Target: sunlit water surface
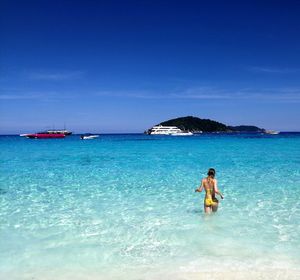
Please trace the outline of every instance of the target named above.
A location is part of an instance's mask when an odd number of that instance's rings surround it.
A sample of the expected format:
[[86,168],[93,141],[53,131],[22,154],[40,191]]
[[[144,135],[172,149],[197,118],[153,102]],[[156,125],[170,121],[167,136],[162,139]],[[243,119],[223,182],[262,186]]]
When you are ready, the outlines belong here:
[[[300,255],[300,134],[287,134],[270,136],[252,135],[204,135],[189,137],[168,137],[137,135],[104,135],[94,140],[80,140],[78,136],[71,136],[65,139],[49,140],[32,140],[14,136],[0,136],[0,189],[0,279],[175,279],[175,275],[182,275],[181,279],[189,279],[194,272],[204,276],[210,273],[229,275],[227,279],[233,279],[230,273],[241,272],[244,278],[253,271],[268,271],[270,278],[272,271],[284,271],[280,278],[292,270],[294,276],[299,275]],[[203,214],[203,194],[193,192],[210,166],[216,168],[219,187],[226,197],[221,203],[217,214],[207,216]]]

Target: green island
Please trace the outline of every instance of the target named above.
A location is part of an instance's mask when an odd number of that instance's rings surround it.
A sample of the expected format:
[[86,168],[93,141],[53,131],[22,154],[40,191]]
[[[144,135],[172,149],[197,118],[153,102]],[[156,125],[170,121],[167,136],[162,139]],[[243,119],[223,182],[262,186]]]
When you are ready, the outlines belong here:
[[162,122],[157,125],[168,126],[175,126],[185,131],[189,131],[194,133],[201,132],[229,132],[227,133],[234,132],[265,132],[265,129],[250,125],[230,126],[213,120],[207,119],[202,119],[197,117],[189,116],[181,117],[172,119]]

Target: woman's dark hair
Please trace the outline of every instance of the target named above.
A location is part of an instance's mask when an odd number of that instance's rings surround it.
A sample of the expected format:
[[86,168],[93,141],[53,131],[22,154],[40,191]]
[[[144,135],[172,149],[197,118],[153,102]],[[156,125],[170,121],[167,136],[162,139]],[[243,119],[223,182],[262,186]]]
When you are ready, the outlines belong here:
[[210,176],[215,177],[215,174],[216,172],[214,168],[210,168],[208,171],[207,175]]

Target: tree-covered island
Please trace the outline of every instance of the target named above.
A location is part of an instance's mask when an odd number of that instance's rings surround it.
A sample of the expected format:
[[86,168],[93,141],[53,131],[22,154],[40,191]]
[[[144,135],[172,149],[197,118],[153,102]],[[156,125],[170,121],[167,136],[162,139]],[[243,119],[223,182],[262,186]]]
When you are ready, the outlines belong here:
[[250,125],[230,126],[226,126],[228,125],[213,120],[207,119],[203,119],[196,117],[190,116],[185,117],[181,117],[173,119],[168,120],[160,123],[157,125],[168,126],[175,126],[179,128],[184,131],[189,131],[194,133],[207,132],[235,132],[265,132],[265,129]]

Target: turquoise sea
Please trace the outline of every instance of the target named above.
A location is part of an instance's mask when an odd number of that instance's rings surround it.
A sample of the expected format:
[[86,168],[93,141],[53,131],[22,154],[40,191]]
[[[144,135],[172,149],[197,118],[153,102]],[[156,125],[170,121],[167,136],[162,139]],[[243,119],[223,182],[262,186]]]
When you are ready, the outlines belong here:
[[[0,279],[7,279],[158,279],[299,279],[300,255],[300,133],[286,133],[277,135],[244,134],[236,135],[206,134],[190,137],[183,137],[135,135],[103,135],[93,140],[81,140],[75,135],[65,139],[33,140],[17,136],[0,136]],[[225,197],[220,204],[219,211],[212,215],[203,215],[203,194],[195,193],[195,189],[210,167],[216,168],[219,187]]]

